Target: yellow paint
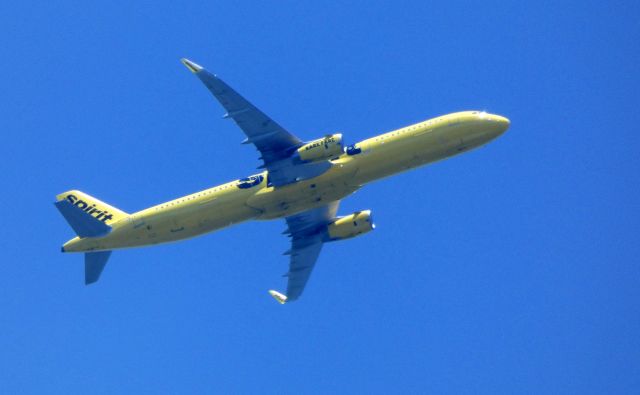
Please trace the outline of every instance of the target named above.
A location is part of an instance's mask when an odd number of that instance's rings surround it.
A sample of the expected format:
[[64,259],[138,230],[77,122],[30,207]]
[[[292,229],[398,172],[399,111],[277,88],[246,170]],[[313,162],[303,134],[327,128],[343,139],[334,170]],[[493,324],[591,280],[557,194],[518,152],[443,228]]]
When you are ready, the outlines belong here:
[[[346,197],[367,183],[429,163],[444,159],[480,146],[502,134],[509,127],[509,121],[503,117],[476,111],[467,111],[445,115],[367,139],[356,144],[362,151],[356,155],[343,154],[331,160],[332,168],[320,176],[281,187],[267,187],[267,171],[260,174],[264,177],[260,184],[247,189],[239,189],[237,180],[170,201],[129,215],[78,191],[72,191],[101,207],[113,210],[114,218],[108,224],[113,227],[110,234],[97,238],[74,238],[64,245],[65,251],[76,252],[122,249],[171,242],[196,236],[252,219],[271,219],[284,217]],[[192,71],[198,66],[185,63]],[[67,194],[60,194],[58,200],[65,199]]]
[[297,154],[301,160],[311,162],[321,160],[332,159],[338,157],[342,154],[342,134],[333,134],[310,142],[304,145],[297,150]]
[[372,221],[370,209],[364,211],[360,211],[340,218],[328,225],[328,235],[331,240],[340,240],[355,237],[373,230],[375,226]]

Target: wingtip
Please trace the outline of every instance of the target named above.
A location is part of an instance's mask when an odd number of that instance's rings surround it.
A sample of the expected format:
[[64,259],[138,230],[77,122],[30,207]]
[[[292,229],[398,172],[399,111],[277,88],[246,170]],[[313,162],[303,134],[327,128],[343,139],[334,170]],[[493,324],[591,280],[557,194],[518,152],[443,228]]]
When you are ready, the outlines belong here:
[[199,65],[193,62],[186,58],[182,58],[181,61],[193,74],[200,72],[200,71],[204,68]]
[[281,304],[285,304],[287,300],[287,296],[277,291],[273,290],[268,290],[269,294],[278,302]]

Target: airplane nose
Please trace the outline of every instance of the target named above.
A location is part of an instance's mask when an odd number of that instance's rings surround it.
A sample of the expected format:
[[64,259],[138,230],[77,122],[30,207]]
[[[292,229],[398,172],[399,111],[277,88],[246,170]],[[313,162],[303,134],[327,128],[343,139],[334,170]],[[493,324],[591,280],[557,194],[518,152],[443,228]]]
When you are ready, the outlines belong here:
[[510,121],[508,118],[501,116],[496,116],[498,124],[500,125],[501,130],[500,132],[501,134],[505,132],[510,126]]
[[510,124],[510,120],[508,118],[498,115],[492,114],[486,117],[490,121],[491,127],[491,134],[495,137],[499,136],[505,132],[509,128]]
[[497,137],[504,133],[510,126],[510,121],[508,118],[495,114],[490,114],[484,111],[480,112],[475,112],[480,120],[484,121],[487,129],[485,130],[491,135],[491,139]]

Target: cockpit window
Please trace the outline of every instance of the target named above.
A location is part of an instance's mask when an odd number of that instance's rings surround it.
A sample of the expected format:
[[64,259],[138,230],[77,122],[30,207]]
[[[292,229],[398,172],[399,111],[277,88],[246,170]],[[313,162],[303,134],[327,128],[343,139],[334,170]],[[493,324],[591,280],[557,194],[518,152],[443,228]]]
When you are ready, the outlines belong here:
[[353,145],[346,147],[346,151],[347,155],[355,155],[361,153],[361,148],[357,148],[354,143],[354,145]]

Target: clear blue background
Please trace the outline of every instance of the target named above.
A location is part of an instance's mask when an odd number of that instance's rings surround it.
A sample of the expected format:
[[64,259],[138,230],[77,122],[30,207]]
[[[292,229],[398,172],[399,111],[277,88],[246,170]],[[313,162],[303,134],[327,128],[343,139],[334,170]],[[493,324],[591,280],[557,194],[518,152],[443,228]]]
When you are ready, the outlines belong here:
[[[2,172],[0,299],[0,392],[69,394],[156,393],[637,393],[640,383],[639,159],[640,9],[637,2],[491,2],[359,2],[312,4],[305,2],[111,2],[98,5],[82,2],[4,2],[0,5]],[[237,144],[245,137],[233,123],[220,118],[224,110],[178,60],[184,55],[211,69],[293,133],[307,140],[340,130],[349,143],[445,113],[472,108],[509,116],[513,124],[506,134],[482,149],[367,186],[344,202],[339,213],[372,208],[378,228],[367,236],[326,246],[301,301],[280,307],[265,291],[285,288],[284,221],[252,222],[181,243],[114,253],[98,285],[84,287],[82,255],[61,254],[58,248],[74,234],[52,204],[56,194],[76,187],[129,212],[256,172],[258,154],[253,148]]]

